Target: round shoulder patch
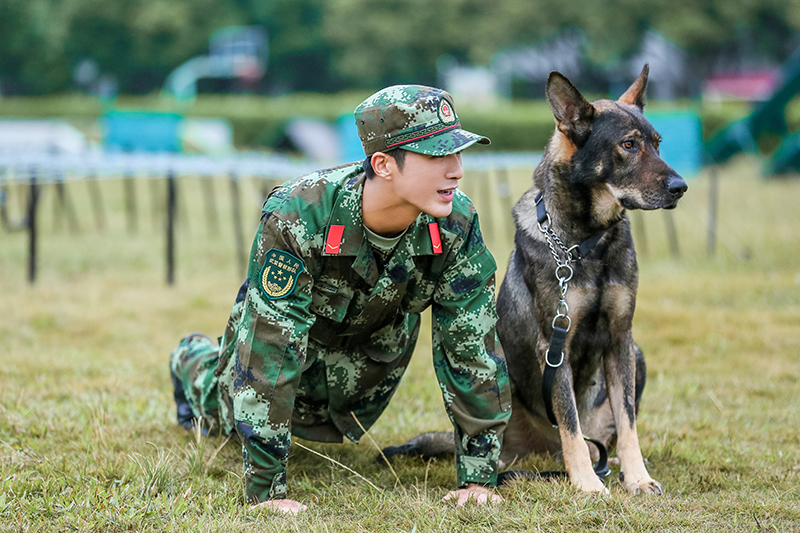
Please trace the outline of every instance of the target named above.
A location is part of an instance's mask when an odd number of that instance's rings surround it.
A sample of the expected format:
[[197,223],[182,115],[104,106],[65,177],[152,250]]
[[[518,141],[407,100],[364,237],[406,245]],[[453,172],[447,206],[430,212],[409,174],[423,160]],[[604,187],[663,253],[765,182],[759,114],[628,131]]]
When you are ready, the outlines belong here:
[[438,114],[441,121],[446,124],[450,124],[454,123],[457,119],[455,112],[452,106],[449,101],[444,98],[441,98],[439,103]]
[[304,270],[304,264],[302,260],[285,251],[272,248],[265,255],[265,263],[260,276],[260,287],[268,299],[280,299],[291,293],[295,286],[299,276]]

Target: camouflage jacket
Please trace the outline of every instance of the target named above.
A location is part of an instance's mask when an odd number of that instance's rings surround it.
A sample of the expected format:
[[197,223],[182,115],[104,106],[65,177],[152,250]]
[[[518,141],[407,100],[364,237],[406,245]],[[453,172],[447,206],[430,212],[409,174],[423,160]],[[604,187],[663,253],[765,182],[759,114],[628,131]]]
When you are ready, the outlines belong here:
[[[407,365],[419,332],[420,312],[432,305],[434,366],[448,414],[456,431],[458,484],[473,482],[495,485],[501,437],[510,415],[510,393],[506,363],[495,351],[494,260],[483,242],[475,209],[465,195],[456,190],[452,215],[437,220],[423,212],[403,236],[381,270],[362,227],[361,202],[365,178],[361,164],[352,164],[293,179],[273,191],[265,204],[251,252],[245,292],[238,300],[221,341],[218,369],[221,418],[225,431],[237,431],[243,442],[246,490],[250,502],[286,497],[286,466],[291,436],[326,442],[341,442],[343,435],[356,442],[363,434],[353,415],[368,429],[386,407]],[[335,226],[344,226],[341,238],[329,235]],[[438,223],[438,231],[432,232],[431,223]]]

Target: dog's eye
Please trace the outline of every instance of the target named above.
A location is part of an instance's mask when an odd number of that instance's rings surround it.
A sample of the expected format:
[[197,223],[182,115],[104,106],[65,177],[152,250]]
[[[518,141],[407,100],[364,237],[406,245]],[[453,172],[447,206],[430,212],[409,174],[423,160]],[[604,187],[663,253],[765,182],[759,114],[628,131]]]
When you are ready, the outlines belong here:
[[625,150],[633,150],[635,146],[634,142],[630,140],[626,141],[623,141],[621,145]]

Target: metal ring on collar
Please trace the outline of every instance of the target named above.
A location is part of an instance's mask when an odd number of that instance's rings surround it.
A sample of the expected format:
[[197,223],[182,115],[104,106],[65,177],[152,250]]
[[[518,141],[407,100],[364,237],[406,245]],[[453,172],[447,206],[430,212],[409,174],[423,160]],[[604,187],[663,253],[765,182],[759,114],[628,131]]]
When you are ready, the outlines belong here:
[[556,321],[560,318],[565,318],[567,321],[567,327],[563,329],[565,329],[565,331],[569,331],[571,327],[571,321],[570,317],[565,314],[560,314],[559,312],[554,318],[552,322],[552,327],[555,328],[556,326]]
[[557,316],[562,316],[566,317],[567,316],[569,312],[569,308],[568,303],[564,300],[563,299],[558,301],[556,312],[557,312]]
[[[567,282],[571,280],[573,276],[574,272],[572,268],[569,264],[559,264],[555,270],[555,274],[560,282]],[[565,267],[568,271],[568,275],[564,277],[560,276],[559,273]]]

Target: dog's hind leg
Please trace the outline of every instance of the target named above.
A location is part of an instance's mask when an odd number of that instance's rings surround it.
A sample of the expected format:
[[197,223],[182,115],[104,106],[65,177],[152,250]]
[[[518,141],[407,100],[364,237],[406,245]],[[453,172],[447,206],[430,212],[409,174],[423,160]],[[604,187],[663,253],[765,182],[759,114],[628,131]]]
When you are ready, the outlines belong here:
[[530,454],[549,455],[557,457],[561,456],[561,445],[558,433],[546,419],[541,417],[532,415],[515,392],[512,396],[512,413],[507,427],[503,434],[503,444],[500,459],[505,466],[509,466],[519,459],[523,459]]
[[[625,488],[635,494],[662,494],[663,490],[660,484],[651,478],[646,469],[639,444],[636,426],[637,394],[636,363],[638,357],[630,334],[622,343],[617,352],[605,358],[605,374],[609,397],[618,433],[617,448]],[[644,379],[641,383],[643,388]]]
[[[617,445],[617,433],[616,424],[609,400],[604,372],[600,372],[596,379],[599,383],[594,394],[588,400],[588,404],[585,411],[580,412],[581,423],[586,435],[601,442],[608,448]],[[638,345],[634,345],[636,366],[635,377],[635,392],[634,396],[635,414],[638,419],[641,399],[646,381],[646,367],[643,354]],[[593,462],[599,455],[593,446],[590,450]]]
[[646,383],[646,366],[643,353],[639,347],[639,346],[634,343],[635,361],[635,366],[636,370],[635,375],[635,413],[638,418],[641,397]]
[[[584,401],[585,407],[581,410],[579,406],[581,425],[585,435],[600,442],[607,448],[616,444],[617,431],[612,409],[608,397],[604,374],[601,370],[595,378],[599,383],[594,387],[595,391]],[[599,457],[598,451],[593,445],[590,449],[592,461],[596,461]]]

